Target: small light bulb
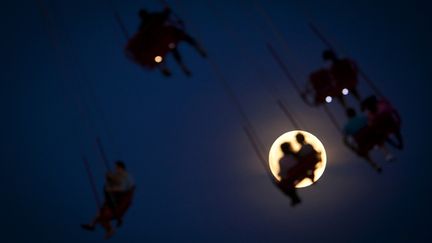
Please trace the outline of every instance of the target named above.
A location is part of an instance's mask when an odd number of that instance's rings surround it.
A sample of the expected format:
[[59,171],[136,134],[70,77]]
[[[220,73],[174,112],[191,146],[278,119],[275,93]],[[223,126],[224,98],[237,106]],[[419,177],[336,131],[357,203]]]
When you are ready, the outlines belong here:
[[327,96],[325,99],[325,100],[327,103],[331,103],[332,101],[332,97],[331,96]]
[[156,56],[154,59],[156,63],[161,63],[163,59],[161,56]]
[[342,89],[342,94],[344,95],[348,95],[349,94],[349,90],[347,88],[343,88],[345,89]]

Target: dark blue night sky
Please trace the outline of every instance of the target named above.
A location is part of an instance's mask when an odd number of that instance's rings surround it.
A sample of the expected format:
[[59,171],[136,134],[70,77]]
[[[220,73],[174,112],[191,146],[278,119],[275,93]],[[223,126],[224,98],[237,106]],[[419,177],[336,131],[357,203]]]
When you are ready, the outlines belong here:
[[[265,9],[286,41],[284,48],[257,8],[257,1],[248,0],[232,1],[170,1],[174,10],[185,20],[188,31],[202,43],[232,86],[267,150],[278,136],[294,128],[266,90],[271,86],[286,101],[290,110],[306,129],[320,138],[326,147],[329,160],[325,173],[316,185],[298,191],[304,202],[297,208],[290,207],[289,200],[272,184],[243,131],[239,114],[229,101],[208,62],[185,43],[180,47],[184,60],[194,73],[192,78],[186,78],[170,57],[169,64],[174,73],[172,78],[164,78],[159,72],[143,70],[125,57],[123,51],[125,42],[108,1],[65,1],[43,0],[49,15],[50,24],[44,21],[36,1],[4,1],[1,8],[1,106],[3,117],[0,124],[1,138],[2,198],[3,218],[0,222],[3,242],[104,242],[102,228],[95,233],[84,232],[78,225],[94,217],[96,207],[81,156],[88,156],[100,189],[105,172],[95,144],[95,137],[100,135],[110,160],[124,159],[138,186],[134,204],[126,216],[124,225],[110,241],[116,242],[289,242],[426,242],[430,236],[431,203],[429,174],[432,169],[429,153],[430,91],[432,43],[430,5],[427,1],[260,1],[258,5]],[[340,135],[321,109],[306,107],[267,51],[265,43],[270,41],[277,47],[293,74],[304,84],[310,71],[324,66],[320,53],[325,47],[308,28],[307,22],[313,20],[336,45],[339,51],[355,59],[399,110],[403,120],[402,130],[406,143],[404,152],[394,151],[398,161],[386,162],[379,153],[373,153],[383,167],[383,175],[378,175],[363,161],[342,145]],[[138,28],[137,9],[145,7],[155,11],[164,8],[159,1],[113,1],[114,9],[120,13],[130,33]],[[335,103],[331,108],[344,123],[342,108]],[[359,89],[365,94],[373,92],[362,82]],[[54,35],[58,49],[52,46],[50,34]]]

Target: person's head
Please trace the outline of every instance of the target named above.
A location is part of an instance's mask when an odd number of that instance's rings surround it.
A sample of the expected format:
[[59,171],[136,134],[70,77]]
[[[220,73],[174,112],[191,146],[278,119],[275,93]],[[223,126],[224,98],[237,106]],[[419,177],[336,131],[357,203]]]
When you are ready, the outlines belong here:
[[354,118],[356,116],[356,112],[355,109],[351,108],[348,108],[346,111],[346,113],[349,119],[350,118]]
[[329,50],[325,50],[322,55],[322,58],[326,61],[333,61],[337,59],[337,57],[333,50],[327,49]]
[[124,162],[120,160],[119,160],[115,162],[115,165],[116,171],[124,171],[126,170],[126,166]]
[[301,144],[304,144],[305,142],[305,138],[303,134],[301,133],[297,133],[296,138],[297,142]]
[[282,151],[285,155],[290,154],[292,154],[293,153],[291,145],[289,142],[285,142],[281,144],[280,147]]
[[143,19],[147,17],[149,15],[148,11],[144,9],[140,9],[138,13],[139,17]]

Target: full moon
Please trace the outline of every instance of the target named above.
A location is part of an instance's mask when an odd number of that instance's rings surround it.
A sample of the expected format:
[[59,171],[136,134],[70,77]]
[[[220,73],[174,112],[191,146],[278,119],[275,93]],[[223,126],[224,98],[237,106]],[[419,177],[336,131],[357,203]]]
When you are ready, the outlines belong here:
[[298,152],[301,146],[296,140],[296,135],[300,132],[305,138],[305,142],[313,146],[316,151],[321,154],[321,161],[317,165],[315,171],[314,170],[315,181],[310,180],[312,179],[306,178],[304,179],[296,185],[296,188],[301,188],[306,187],[312,184],[320,178],[324,172],[327,160],[326,152],[324,147],[318,138],[311,134],[305,131],[299,130],[295,130],[286,133],[277,138],[273,144],[270,150],[269,155],[269,166],[272,173],[275,178],[279,181],[281,180],[280,176],[278,175],[280,170],[279,161],[283,156],[283,153],[280,147],[282,143],[286,142],[290,143],[294,152]]

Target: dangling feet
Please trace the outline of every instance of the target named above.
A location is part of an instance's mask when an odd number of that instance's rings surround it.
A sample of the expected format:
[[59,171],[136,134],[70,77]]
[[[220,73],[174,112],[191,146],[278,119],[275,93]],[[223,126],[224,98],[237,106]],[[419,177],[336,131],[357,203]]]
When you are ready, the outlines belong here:
[[182,63],[180,63],[180,66],[185,75],[189,77],[193,75],[192,74],[190,70]]
[[378,164],[371,160],[368,160],[368,161],[370,164],[374,169],[374,170],[380,174],[382,173],[382,167],[378,165]]
[[382,168],[379,166],[374,169],[380,174],[382,173]]
[[110,238],[115,234],[115,230],[114,229],[110,229],[110,230],[106,232],[105,237],[104,237],[106,240]]
[[81,224],[81,228],[83,228],[85,230],[89,231],[93,231],[95,230],[95,226],[91,224]]
[[294,198],[291,202],[291,206],[294,207],[301,203],[301,202],[300,198]]
[[171,76],[171,72],[168,68],[165,67],[161,68],[161,70],[162,74],[166,77],[170,77]]
[[202,47],[199,45],[197,45],[196,48],[199,53],[203,58],[207,58],[207,54],[203,47]]

